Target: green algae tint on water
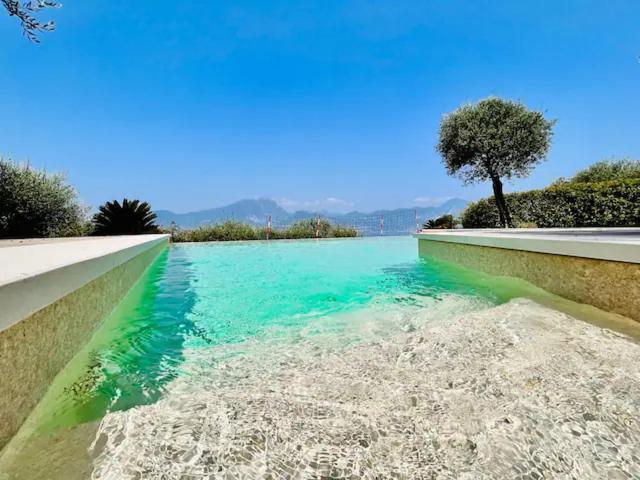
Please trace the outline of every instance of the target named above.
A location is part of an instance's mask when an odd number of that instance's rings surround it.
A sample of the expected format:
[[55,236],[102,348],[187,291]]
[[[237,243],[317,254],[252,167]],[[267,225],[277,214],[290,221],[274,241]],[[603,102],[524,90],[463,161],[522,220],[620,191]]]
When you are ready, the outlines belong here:
[[47,431],[101,418],[108,411],[115,411],[153,402],[160,398],[166,384],[181,374],[184,353],[219,345],[323,334],[344,336],[346,342],[359,340],[358,332],[344,335],[352,314],[367,310],[431,308],[438,303],[447,311],[445,295],[453,294],[469,299],[469,303],[453,304],[451,314],[458,308],[479,308],[506,301],[516,295],[513,285],[487,281],[448,265],[417,257],[417,240],[407,237],[357,239],[187,244],[173,245],[159,257],[87,345],[58,378],[41,406],[36,428]]

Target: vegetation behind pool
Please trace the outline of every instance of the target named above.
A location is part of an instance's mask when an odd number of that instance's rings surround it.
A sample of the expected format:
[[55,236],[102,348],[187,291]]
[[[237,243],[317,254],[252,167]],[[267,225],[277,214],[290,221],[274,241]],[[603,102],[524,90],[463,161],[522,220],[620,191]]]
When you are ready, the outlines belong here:
[[195,242],[218,241],[257,240],[297,239],[316,238],[331,238],[358,237],[358,231],[354,228],[337,225],[323,219],[318,220],[308,219],[296,222],[287,227],[279,229],[272,229],[268,227],[256,227],[242,222],[232,221],[190,229],[174,229],[166,232],[171,234],[172,242]]

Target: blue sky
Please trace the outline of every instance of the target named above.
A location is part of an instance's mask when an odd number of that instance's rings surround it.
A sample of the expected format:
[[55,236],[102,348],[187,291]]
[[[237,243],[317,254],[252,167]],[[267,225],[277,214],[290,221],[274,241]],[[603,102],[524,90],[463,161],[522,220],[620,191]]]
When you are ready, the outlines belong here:
[[637,0],[485,1],[324,0],[315,2],[235,1],[194,1],[66,0],[62,8],[42,15],[57,20],[57,31],[42,35],[42,45],[29,44],[21,35],[16,20],[0,14],[0,154],[68,175],[84,202],[93,206],[124,195],[148,200],[156,208],[182,212],[220,205],[242,198],[271,197],[291,209],[302,207],[336,210],[389,208],[437,203],[447,197],[477,198],[491,192],[488,183],[466,188],[459,180],[447,177],[434,148],[440,117],[463,103],[494,95],[520,100],[558,121],[549,158],[530,178],[507,185],[508,191],[544,186],[558,176],[565,176],[598,159],[627,156],[640,158],[640,4]]

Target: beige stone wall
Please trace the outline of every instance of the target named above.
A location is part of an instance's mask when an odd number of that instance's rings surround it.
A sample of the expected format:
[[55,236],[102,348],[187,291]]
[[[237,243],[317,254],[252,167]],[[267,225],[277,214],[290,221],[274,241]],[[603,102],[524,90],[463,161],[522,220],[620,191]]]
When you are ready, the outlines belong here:
[[90,338],[103,319],[115,308],[153,260],[167,245],[166,240],[130,260],[5,330],[0,332],[0,449],[8,442],[43,396],[55,376]]
[[494,275],[511,276],[521,278],[548,291],[577,302],[584,303],[640,321],[640,265],[638,264],[541,253],[464,244],[419,239],[419,255],[431,255],[437,258]]

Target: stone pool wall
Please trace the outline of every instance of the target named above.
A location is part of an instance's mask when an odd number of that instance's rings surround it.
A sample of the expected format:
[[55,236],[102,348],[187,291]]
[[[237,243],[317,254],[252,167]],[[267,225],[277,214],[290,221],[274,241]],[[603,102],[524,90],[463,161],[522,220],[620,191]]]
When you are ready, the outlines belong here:
[[494,275],[514,276],[525,280],[548,291],[577,302],[584,303],[640,321],[640,264],[527,251],[431,240],[419,239],[419,253],[423,256],[430,256]]
[[153,242],[147,249],[65,296],[48,305],[0,332],[0,449],[5,446],[43,396],[56,375],[89,339],[105,317],[113,310],[160,252],[166,248],[168,239]]

